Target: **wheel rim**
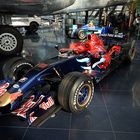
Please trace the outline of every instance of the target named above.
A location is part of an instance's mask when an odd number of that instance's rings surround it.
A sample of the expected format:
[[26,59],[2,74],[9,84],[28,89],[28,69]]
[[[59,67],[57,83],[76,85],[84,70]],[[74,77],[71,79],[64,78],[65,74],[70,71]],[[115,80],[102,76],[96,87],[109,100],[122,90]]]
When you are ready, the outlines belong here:
[[4,33],[0,35],[0,49],[4,51],[11,51],[15,49],[17,45],[17,40],[15,36],[9,33]]
[[82,30],[79,34],[79,38],[82,39],[86,38],[85,37],[85,34]]
[[82,86],[79,91],[78,95],[77,102],[79,106],[86,106],[84,105],[88,104],[89,101],[91,97],[92,93],[92,91],[90,85],[86,84]]

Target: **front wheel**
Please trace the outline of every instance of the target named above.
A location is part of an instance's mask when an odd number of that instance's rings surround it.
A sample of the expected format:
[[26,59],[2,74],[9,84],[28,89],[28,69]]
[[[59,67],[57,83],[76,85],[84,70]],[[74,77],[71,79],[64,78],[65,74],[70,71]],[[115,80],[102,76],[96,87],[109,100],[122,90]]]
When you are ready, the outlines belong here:
[[62,81],[59,86],[58,93],[58,100],[63,109],[67,111],[75,113],[75,112],[79,112],[87,108],[91,101],[93,96],[94,88],[93,83],[90,77],[87,76],[82,74],[83,73],[76,72],[72,72],[68,74],[67,74]]

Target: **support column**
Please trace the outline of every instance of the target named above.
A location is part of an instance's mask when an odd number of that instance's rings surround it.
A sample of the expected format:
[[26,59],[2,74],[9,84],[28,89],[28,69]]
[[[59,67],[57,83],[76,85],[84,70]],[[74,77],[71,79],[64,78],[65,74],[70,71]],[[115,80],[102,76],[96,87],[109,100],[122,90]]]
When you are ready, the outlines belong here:
[[103,9],[102,7],[99,11],[99,17],[98,26],[102,25],[101,24],[102,18]]
[[88,22],[88,11],[85,11],[86,15],[85,16],[85,24],[89,23]]

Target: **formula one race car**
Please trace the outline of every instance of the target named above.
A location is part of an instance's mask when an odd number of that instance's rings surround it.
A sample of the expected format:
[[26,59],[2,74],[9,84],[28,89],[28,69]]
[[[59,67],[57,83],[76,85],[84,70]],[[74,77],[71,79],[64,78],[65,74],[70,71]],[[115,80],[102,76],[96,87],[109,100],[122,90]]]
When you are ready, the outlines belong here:
[[69,112],[73,112],[73,113],[81,111],[88,107],[92,99],[94,91],[94,83],[97,83],[112,71],[120,65],[123,61],[127,61],[131,62],[134,58],[135,54],[135,41],[124,43],[118,45],[114,45],[112,48],[107,51],[102,41],[95,35],[88,35],[88,41],[82,42],[78,42],[74,44],[71,44],[69,48],[64,48],[60,49],[57,62],[45,64],[39,64],[34,67],[32,63],[21,58],[14,58],[10,60],[4,65],[3,70],[4,71],[6,80],[0,80],[0,108],[3,113],[11,112],[13,114],[25,119],[30,126],[33,122],[35,123],[40,117],[46,113],[51,111],[55,105],[60,105],[60,107]]
[[93,34],[93,33],[98,35],[103,34],[103,35],[106,34],[106,35],[108,34],[112,34],[116,35],[119,34],[119,31],[117,27],[116,28],[111,26],[102,27],[96,26],[91,22],[90,23],[85,25],[80,28],[79,29],[77,25],[72,25],[72,29],[71,27],[67,27],[66,29],[66,33],[68,37],[73,38],[77,38],[82,40],[86,38],[88,34]]

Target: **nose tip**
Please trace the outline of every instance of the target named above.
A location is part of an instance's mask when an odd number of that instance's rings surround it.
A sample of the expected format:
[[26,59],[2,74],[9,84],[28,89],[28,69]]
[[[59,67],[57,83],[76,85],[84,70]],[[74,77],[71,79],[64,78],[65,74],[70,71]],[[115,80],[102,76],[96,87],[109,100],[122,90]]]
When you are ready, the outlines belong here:
[[0,107],[2,107],[6,106],[10,103],[11,99],[10,101],[10,95],[7,91],[1,98],[0,96]]

